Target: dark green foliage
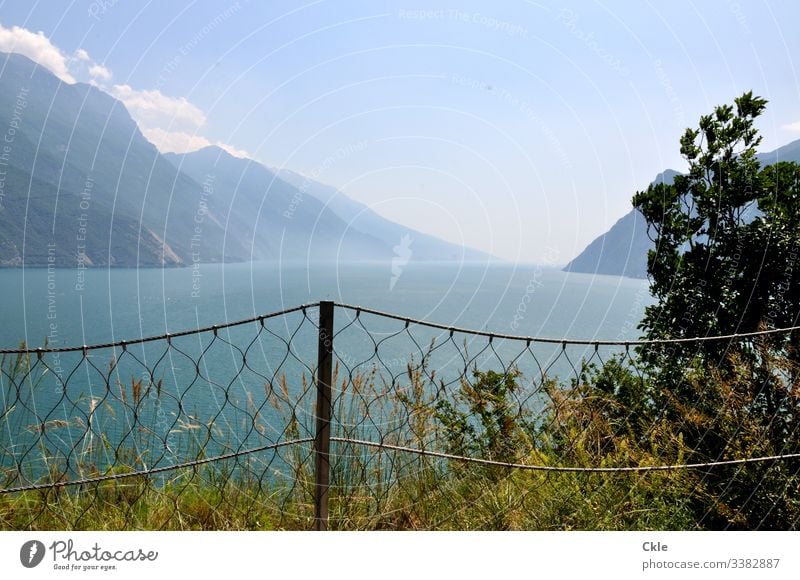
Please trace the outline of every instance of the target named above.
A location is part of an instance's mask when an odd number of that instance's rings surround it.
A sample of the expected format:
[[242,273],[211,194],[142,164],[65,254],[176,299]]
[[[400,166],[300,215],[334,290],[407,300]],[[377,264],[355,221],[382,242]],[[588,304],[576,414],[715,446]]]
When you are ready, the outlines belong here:
[[441,424],[447,437],[449,452],[458,455],[476,457],[505,462],[514,462],[526,448],[527,432],[530,425],[524,416],[520,416],[520,406],[512,397],[519,389],[518,380],[520,372],[514,371],[503,373],[473,369],[473,381],[462,380],[459,391],[454,403],[447,399],[441,399],[436,404],[435,418]]
[[[795,323],[800,312],[800,272],[796,266],[797,250],[800,245],[800,196],[798,192],[800,166],[794,163],[781,163],[762,169],[755,153],[760,140],[753,122],[764,109],[767,102],[748,93],[736,100],[736,109],[728,105],[717,107],[714,114],[701,117],[698,129],[686,131],[681,141],[681,151],[689,163],[689,174],[677,176],[672,185],[658,184],[634,195],[633,204],[646,218],[658,247],[649,253],[648,264],[652,293],[659,302],[647,308],[642,326],[649,338],[671,338],[752,332],[764,327],[786,327]],[[651,362],[659,362],[664,349],[672,366],[684,365],[693,359],[696,344],[641,349]],[[715,355],[720,362],[728,345],[716,343],[704,347],[703,356]]]
[[[633,209],[615,223],[609,230],[595,239],[576,257],[565,267],[563,271],[647,278],[647,252],[655,247],[653,241],[647,232],[647,222],[638,209]],[[800,162],[800,140],[796,140],[773,151],[757,154],[757,159],[765,166],[787,161]],[[677,172],[668,169],[655,178],[654,184],[661,182],[671,183]]]
[[650,429],[658,414],[652,390],[652,385],[641,376],[637,374],[626,363],[622,356],[613,358],[599,367],[592,365],[584,369],[577,383],[573,383],[573,388],[580,388],[582,384],[590,387],[593,396],[604,398],[607,402],[604,408],[605,419],[614,427],[614,434],[618,436],[630,436],[638,440],[642,439]]
[[[731,105],[718,106],[713,114],[702,116],[697,129],[686,129],[679,148],[689,164],[689,173],[675,177],[673,185],[657,184],[633,196],[634,205],[645,217],[657,247],[647,256],[652,293],[658,303],[647,307],[642,326],[648,339],[678,338],[745,333],[797,325],[800,308],[800,270],[796,261],[800,245],[800,165],[782,162],[762,169],[755,151],[761,140],[754,124],[767,102],[746,92]],[[750,340],[648,344],[638,349],[651,377],[653,402],[677,428],[691,451],[690,461],[715,461],[736,454],[737,458],[786,453],[798,450],[797,368],[800,356],[798,332],[791,332]],[[711,528],[785,528],[793,526],[795,508],[775,499],[786,496],[786,488],[797,485],[796,471],[776,479],[773,472],[756,468],[735,472],[718,468],[704,475],[704,487],[714,501],[697,503],[699,521]],[[743,446],[740,435],[748,430],[753,435]]]
[[[594,239],[584,250],[564,267],[563,271],[622,276],[642,279],[647,277],[647,254],[654,244],[647,234],[647,222],[639,211],[633,209],[615,223],[608,231]],[[656,176],[652,184],[671,183],[678,172],[668,169]]]

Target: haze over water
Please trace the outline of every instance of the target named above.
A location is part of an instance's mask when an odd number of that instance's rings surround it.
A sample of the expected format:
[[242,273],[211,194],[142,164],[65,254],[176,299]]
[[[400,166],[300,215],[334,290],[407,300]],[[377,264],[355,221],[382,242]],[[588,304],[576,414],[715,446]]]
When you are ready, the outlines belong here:
[[529,336],[625,340],[638,338],[637,325],[650,298],[646,280],[570,273],[534,265],[406,264],[395,276],[388,264],[300,265],[253,264],[203,265],[198,269],[100,269],[84,271],[82,283],[75,269],[0,269],[0,285],[5,289],[0,308],[0,346],[11,349],[24,340],[31,346],[42,346],[46,336],[50,346],[66,346],[125,340],[234,321],[321,300],[342,302],[453,326]]

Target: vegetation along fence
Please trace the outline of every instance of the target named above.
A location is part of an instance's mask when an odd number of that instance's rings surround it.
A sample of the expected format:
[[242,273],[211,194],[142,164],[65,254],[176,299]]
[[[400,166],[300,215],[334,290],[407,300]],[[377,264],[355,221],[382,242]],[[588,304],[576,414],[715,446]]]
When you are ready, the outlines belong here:
[[[797,426],[798,390],[796,369],[773,347],[777,336],[796,336],[797,328],[721,337],[634,342],[542,339],[454,328],[344,304],[320,302],[233,323],[168,335],[89,346],[0,350],[0,527],[7,529],[795,529],[800,517],[800,449]],[[662,355],[674,344],[695,354],[667,372],[644,363],[643,350],[656,345]]]

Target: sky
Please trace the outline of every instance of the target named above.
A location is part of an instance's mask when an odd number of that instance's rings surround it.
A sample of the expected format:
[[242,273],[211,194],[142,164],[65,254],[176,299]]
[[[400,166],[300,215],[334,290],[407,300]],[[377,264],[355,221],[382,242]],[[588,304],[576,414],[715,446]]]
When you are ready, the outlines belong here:
[[792,1],[615,2],[447,1],[343,1],[131,2],[120,0],[50,2],[0,1],[0,51],[24,53],[69,82],[91,82],[124,102],[146,136],[163,151],[191,151],[212,143],[275,168],[291,169],[332,185],[395,222],[514,261],[563,265],[630,210],[630,198],[666,168],[684,169],[677,142],[686,127],[695,126],[699,117],[749,90],[770,100],[767,111],[758,121],[765,152],[800,138],[800,84],[795,56],[800,56],[800,3]]

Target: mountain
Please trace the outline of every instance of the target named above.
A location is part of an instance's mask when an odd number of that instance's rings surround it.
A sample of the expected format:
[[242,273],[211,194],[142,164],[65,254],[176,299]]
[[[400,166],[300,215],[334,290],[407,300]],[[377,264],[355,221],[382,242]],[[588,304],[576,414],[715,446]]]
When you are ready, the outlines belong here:
[[301,195],[293,186],[278,178],[264,166],[252,160],[234,157],[220,148],[212,146],[191,153],[183,154],[165,154],[165,158],[178,169],[198,182],[207,184],[209,202],[213,204],[226,232],[228,241],[248,248],[248,259],[294,261],[373,260],[391,258],[391,248],[372,237],[351,228],[316,198]]
[[0,53],[0,127],[8,127],[0,168],[5,179],[0,216],[0,264],[5,265],[42,265],[52,263],[58,266],[97,265],[178,265],[186,263],[193,249],[201,251],[205,261],[218,261],[225,258],[244,259],[244,248],[233,248],[229,256],[221,253],[224,230],[208,219],[197,249],[191,246],[201,186],[175,169],[142,134],[122,103],[87,83],[67,84],[22,55]]
[[236,158],[214,146],[188,155],[163,155],[145,138],[121,101],[88,84],[67,84],[23,55],[0,53],[0,162],[0,266],[177,266],[200,262],[263,260],[303,261],[376,260],[391,262],[398,254],[420,260],[484,255],[448,244],[375,216],[372,221],[348,218],[348,201],[341,194],[335,203],[327,203],[285,181],[255,161]]
[[[451,260],[489,260],[489,255],[455,245],[387,220],[334,188],[308,179],[294,172],[273,170],[253,160],[234,157],[218,147],[212,146],[192,153],[164,155],[181,171],[198,181],[204,180],[213,174],[214,194],[219,209],[241,224],[237,230],[247,239],[253,239],[253,259],[328,260],[377,260],[389,263],[401,253],[410,252],[408,256],[416,261]],[[282,240],[281,246],[274,245],[276,240]]]
[[[647,222],[637,210],[633,209],[614,224],[611,229],[594,240],[575,258],[564,267],[563,271],[627,276],[634,278],[647,278],[647,252],[655,246],[647,234]],[[652,184],[671,183],[678,172],[668,169],[656,176]]]
[[635,278],[647,278],[647,253],[654,245],[647,235],[647,222],[637,210],[632,210],[621,218],[605,233],[595,239],[575,258],[564,267],[562,271],[624,276]]
[[495,259],[482,252],[450,243],[393,222],[381,216],[367,206],[354,200],[335,188],[315,181],[291,170],[282,169],[274,172],[281,178],[295,187],[300,191],[309,194],[322,202],[351,227],[381,240],[385,244],[401,244],[403,239],[410,239],[415,259],[430,260],[486,261]]
[[[594,240],[575,258],[565,266],[564,271],[625,276],[636,278],[647,278],[647,252],[655,246],[647,235],[647,223],[637,210],[633,209],[612,226],[609,230]],[[781,161],[792,161],[800,163],[800,140],[796,140],[773,151],[759,154],[758,158],[762,165],[769,165]],[[667,170],[657,176],[653,183],[665,182],[670,184],[678,173],[672,170]]]
[[759,154],[757,156],[762,165],[771,165],[783,161],[800,163],[800,138],[771,152]]

